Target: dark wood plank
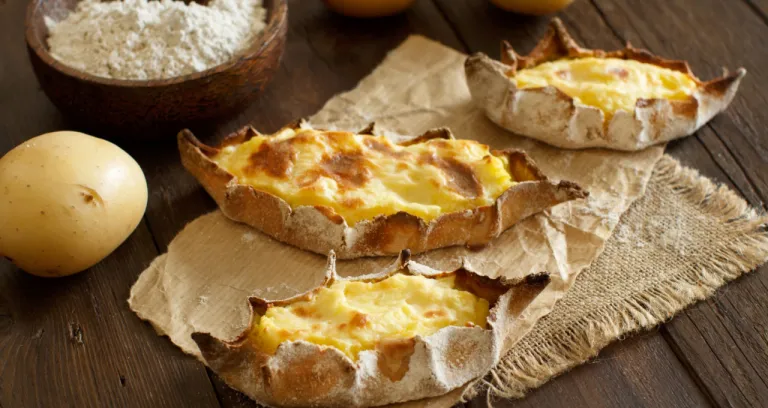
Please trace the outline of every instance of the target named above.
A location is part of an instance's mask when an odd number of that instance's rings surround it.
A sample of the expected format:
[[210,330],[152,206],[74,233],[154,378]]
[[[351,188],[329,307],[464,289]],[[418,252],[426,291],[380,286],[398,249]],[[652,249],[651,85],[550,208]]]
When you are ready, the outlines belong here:
[[[696,137],[710,154],[712,159],[724,173],[730,183],[732,183],[734,189],[739,191],[753,207],[766,209],[766,204],[736,159],[729,151],[722,141],[710,126],[706,126],[697,133]],[[677,157],[682,160],[684,157]]]
[[[701,399],[706,400],[682,364],[673,364],[666,370],[656,369],[670,363],[666,360],[675,356],[660,334],[653,333],[645,346],[646,353],[629,353],[618,352],[610,358],[610,364],[589,364],[587,369],[577,369],[534,392],[524,400],[509,406],[519,404],[552,405],[547,399],[552,394],[557,395],[557,400],[567,401],[570,406],[676,406],[680,403],[675,398],[675,386]],[[483,51],[496,58],[500,39],[508,39],[521,53],[530,50],[545,31],[549,19],[525,17],[503,12],[483,1],[463,2],[459,4],[446,0],[438,0],[438,4],[458,31],[461,38],[472,51]],[[603,19],[599,12],[588,2],[576,2],[559,15],[577,40],[587,47],[613,49],[623,45]],[[646,383],[651,376],[659,389],[635,395],[627,384]],[[481,30],[477,30],[477,21],[488,21]],[[709,159],[707,152],[702,147],[700,154]],[[710,159],[711,166],[717,167]],[[617,351],[623,346],[616,346]]]
[[[656,1],[625,3],[595,0],[613,30],[623,39],[666,56],[689,60],[695,71],[706,77],[718,74],[719,64],[744,65],[750,72],[731,108],[699,133],[698,139],[718,166],[704,173],[739,190],[753,205],[763,206],[766,199],[765,168],[768,160],[766,139],[760,133],[768,122],[762,107],[766,99],[766,92],[759,85],[765,75],[761,68],[768,60],[768,52],[753,42],[768,34],[768,28],[747,4],[739,2],[710,2]],[[720,290],[716,296],[694,306],[666,325],[665,334],[670,343],[708,393],[719,405],[764,406],[768,403],[768,358],[765,353],[766,343],[764,328],[768,325],[765,266],[756,272]],[[670,146],[670,153],[700,169],[707,169],[706,159],[692,150],[689,139]],[[659,13],[666,6],[667,12]]]
[[0,264],[0,405],[7,407],[46,407],[61,406],[84,407],[129,406],[145,407],[166,406],[219,406],[211,384],[200,364],[184,355],[165,339],[156,335],[128,309],[126,300],[130,286],[143,268],[157,254],[146,226],[142,224],[129,240],[103,262],[81,274],[66,278],[48,279],[32,277],[20,271],[4,260]]
[[[218,406],[214,391],[201,365],[183,355],[165,339],[159,337],[129,310],[127,304],[128,291],[138,274],[158,254],[146,224],[142,223],[134,234],[113,254],[97,266],[79,275],[58,279],[36,278],[21,272],[6,260],[0,260],[0,407],[43,407],[66,406],[76,407],[139,406]],[[39,89],[26,56],[23,25],[26,2],[15,0],[8,2],[0,1],[0,43],[4,44],[0,64],[0,156],[22,141],[41,133],[70,127]]]
[[[765,309],[759,305],[765,305],[765,272],[768,268],[762,267],[753,275],[745,277],[721,290],[712,299],[694,306],[665,327],[665,335],[687,365],[713,398],[721,405],[740,406],[766,406],[765,373],[766,365],[764,328],[766,324]],[[708,127],[699,132],[698,140],[716,163],[716,168],[703,156],[700,147],[691,145],[688,140],[674,143],[668,151],[686,164],[700,170],[703,174],[741,192],[753,206],[764,207],[763,197],[755,190],[755,186],[712,128]]]
[[752,7],[757,14],[761,16],[768,25],[768,0],[743,0]]
[[[712,298],[691,307],[663,327],[662,332],[681,360],[690,369],[697,380],[705,388],[712,399],[722,406],[766,406],[766,385],[760,378],[766,374],[758,371],[764,368],[765,358],[750,361],[764,346],[764,337],[743,332],[754,324],[758,334],[766,332],[765,306],[767,300],[760,280],[768,271],[768,266],[763,266],[756,272],[728,285],[717,292]],[[668,149],[669,153],[678,158],[683,164],[697,169],[705,176],[738,191],[742,188],[734,179],[734,172],[706,158],[708,148],[704,139],[705,128],[700,134],[698,144],[685,140],[672,143]],[[752,352],[742,350],[743,344],[752,344]],[[722,150],[721,155],[727,157],[727,151]]]
[[[755,324],[758,331],[765,332],[764,313],[764,308],[754,302],[765,301],[763,294],[752,295],[756,285],[757,273],[766,273],[768,268],[763,267],[752,275],[742,278],[717,292],[714,297],[693,306],[664,326],[665,335],[685,365],[689,367],[714,401],[721,406],[741,406],[764,407],[768,402],[768,395],[763,377],[764,361],[755,358],[755,351],[750,343],[760,341],[744,331],[741,324]],[[732,314],[738,309],[737,315]]]
[[[741,334],[735,339],[734,334],[743,332],[744,328],[756,323],[759,331],[765,333],[765,308],[758,305],[766,303],[764,291],[760,289],[762,285],[759,281],[768,270],[768,266],[762,266],[758,271],[722,288],[711,298],[690,307],[662,327],[662,333],[679,358],[714,402],[721,406],[765,406],[765,384],[760,378],[764,373],[757,372],[748,359],[751,354],[742,352],[740,343],[751,343],[761,339]],[[696,140],[691,138],[674,142],[669,145],[667,152],[680,160],[684,165],[695,168],[703,175],[736,191],[740,190],[738,177],[717,159],[712,160],[713,156],[723,156],[727,161],[733,160],[725,149],[713,154],[703,135],[711,129],[703,129]],[[735,327],[733,318],[742,323]],[[736,299],[736,306],[726,298]]]
[[768,61],[768,50],[763,46],[762,39],[768,37],[768,24],[744,1],[729,2],[718,0],[695,1],[691,0],[634,2],[619,2],[611,0],[594,0],[618,35],[623,39],[666,56],[687,60],[698,75],[703,78],[710,78],[720,74],[724,65],[734,69],[742,65],[749,71],[732,105],[725,113],[716,117],[711,123],[711,127],[742,168],[763,202],[768,201],[768,174],[764,170],[768,164],[768,139],[764,137],[765,126],[768,122],[768,114],[763,107],[768,100],[768,92],[763,85],[768,81],[768,73],[763,68]]
[[[524,399],[507,401],[496,401],[493,406],[508,408],[578,406],[601,407],[710,407],[710,403],[690,377],[678,373],[686,371],[669,346],[658,333],[652,332],[632,337],[625,341],[613,344],[602,351],[599,356],[589,363],[582,365],[560,378],[530,392]],[[477,399],[468,406],[475,407],[485,407],[485,400]],[[632,361],[637,364],[625,364],[626,361]]]
[[[388,18],[364,20],[341,17],[330,12],[319,2],[289,1],[289,30],[285,53],[280,69],[263,95],[243,113],[218,123],[194,124],[190,128],[204,140],[212,142],[247,124],[252,124],[262,131],[270,132],[295,119],[310,115],[320,109],[326,101],[339,92],[354,88],[358,81],[370,73],[390,51],[411,34],[422,34],[459,50],[462,46],[433,3],[428,0],[420,0],[406,13]],[[174,138],[170,135],[156,135],[165,139],[154,143],[151,150],[137,148],[131,150],[147,174],[150,188],[150,200],[147,212],[150,227],[158,245],[163,251],[183,225],[205,212],[215,209],[215,205],[193,177],[187,174],[180,164]],[[252,407],[257,405],[243,395],[231,389],[218,377],[211,373],[211,378],[223,407]]]
[[[762,406],[766,404],[765,381],[759,377],[764,376],[765,358],[750,360],[755,356],[760,356],[765,347],[764,332],[761,328],[765,326],[765,309],[755,305],[765,304],[764,289],[764,272],[767,268],[762,266],[756,275],[748,276],[723,289],[714,298],[693,307],[665,327],[665,336],[711,395],[720,405],[753,406]],[[697,146],[688,140],[673,143],[668,151],[687,165],[699,169],[704,175],[741,192],[753,206],[766,208],[764,202],[743,170],[711,127],[706,127],[697,134],[701,146]],[[740,325],[734,325],[733,318],[743,321]],[[714,163],[704,156],[708,153]],[[751,330],[753,325],[757,325],[758,330]]]
[[[434,0],[449,21],[456,30],[459,36],[470,52],[483,52],[495,58],[499,57],[500,40],[508,40],[519,52],[527,52],[532,48],[546,31],[550,17],[531,17],[503,11],[486,1],[476,0],[457,2],[446,0]],[[579,1],[556,15],[566,24],[573,35],[579,39],[598,38],[604,45],[597,44],[595,46],[613,47],[619,45],[612,32],[589,2]]]
[[[697,380],[717,404],[723,406],[765,406],[767,394],[764,378],[765,356],[759,356],[765,345],[765,339],[761,333],[765,333],[766,322],[765,313],[766,296],[763,281],[768,267],[762,266],[756,271],[721,289],[711,298],[692,306],[663,327],[665,337],[683,362],[691,371]],[[684,164],[698,169],[703,175],[737,190],[731,175],[703,157],[704,144],[696,145],[684,141],[671,144],[669,152]]]

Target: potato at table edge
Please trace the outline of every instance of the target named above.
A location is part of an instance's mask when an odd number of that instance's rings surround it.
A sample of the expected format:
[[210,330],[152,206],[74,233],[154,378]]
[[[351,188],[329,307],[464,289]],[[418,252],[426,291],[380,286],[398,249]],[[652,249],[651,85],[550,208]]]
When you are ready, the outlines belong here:
[[116,249],[134,230],[143,217],[147,202],[147,185],[142,170],[132,157],[111,142],[76,132],[63,131],[45,134],[31,139],[16,147],[0,158],[0,230],[0,253],[29,274],[46,277],[67,276],[84,270],[96,264]]
[[323,3],[330,9],[338,13],[349,17],[366,18],[381,17],[393,15],[402,12],[411,6],[416,0],[323,0]]
[[574,0],[489,0],[496,6],[504,10],[524,14],[541,16],[557,12],[571,4]]

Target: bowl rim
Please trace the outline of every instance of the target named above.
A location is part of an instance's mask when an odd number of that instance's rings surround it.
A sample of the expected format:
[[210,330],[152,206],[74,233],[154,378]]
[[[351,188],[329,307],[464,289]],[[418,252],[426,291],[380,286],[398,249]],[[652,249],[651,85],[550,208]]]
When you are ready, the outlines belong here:
[[[267,23],[262,31],[248,48],[222,63],[202,71],[164,79],[152,79],[144,80],[107,78],[91,74],[67,65],[57,59],[49,52],[47,44],[34,33],[32,18],[42,3],[48,0],[30,0],[25,14],[25,39],[28,46],[45,64],[62,74],[86,82],[101,85],[124,88],[160,88],[179,84],[212,76],[218,73],[228,71],[250,59],[260,56],[266,47],[279,35],[287,21],[287,0],[272,0]],[[263,4],[271,0],[265,0]]]

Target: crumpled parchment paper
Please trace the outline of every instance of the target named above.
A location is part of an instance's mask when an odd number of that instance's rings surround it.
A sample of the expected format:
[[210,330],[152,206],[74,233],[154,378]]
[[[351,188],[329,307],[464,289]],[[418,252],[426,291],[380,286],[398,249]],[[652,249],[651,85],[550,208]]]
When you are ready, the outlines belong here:
[[[447,248],[415,256],[414,260],[437,269],[451,270],[461,265],[488,276],[503,276],[512,279],[547,270],[552,276],[552,282],[526,311],[517,331],[509,336],[506,346],[510,347],[531,329],[538,319],[547,314],[573,283],[577,275],[597,258],[623,213],[644,191],[655,164],[664,151],[662,146],[631,153],[594,149],[578,151],[562,150],[511,134],[495,125],[473,106],[464,78],[463,66],[465,55],[423,37],[412,36],[390,53],[382,63],[353,90],[334,97],[309,121],[317,127],[358,130],[373,121],[393,135],[418,135],[430,128],[448,126],[458,138],[476,139],[495,148],[511,147],[525,150],[550,179],[575,181],[591,193],[588,199],[562,204],[544,213],[525,219],[480,251],[461,247]],[[194,331],[209,332],[220,338],[233,338],[248,325],[249,313],[246,298],[251,295],[274,299],[292,295],[315,286],[321,281],[325,258],[277,242],[249,227],[232,222],[217,211],[202,216],[187,225],[171,243],[166,254],[161,255],[141,275],[132,289],[129,301],[131,308],[184,351],[200,358],[199,352],[189,335]],[[368,258],[337,263],[340,275],[365,274],[391,262],[391,258]],[[413,407],[451,406],[462,393],[458,390],[443,397],[406,404]]]

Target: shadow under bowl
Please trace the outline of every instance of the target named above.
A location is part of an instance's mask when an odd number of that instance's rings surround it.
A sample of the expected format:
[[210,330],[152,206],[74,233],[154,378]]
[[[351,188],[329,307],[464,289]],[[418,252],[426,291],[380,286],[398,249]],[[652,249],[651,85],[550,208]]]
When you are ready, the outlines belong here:
[[105,78],[89,74],[63,64],[49,53],[47,44],[48,32],[44,17],[58,21],[74,10],[79,0],[32,0],[28,6],[25,23],[27,48],[33,68],[42,89],[52,102],[67,116],[88,126],[136,129],[210,119],[235,113],[260,94],[278,68],[284,50],[287,30],[287,0],[264,0],[264,6],[267,10],[266,27],[250,47],[229,61],[204,71],[167,79],[147,80],[124,80]]

